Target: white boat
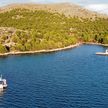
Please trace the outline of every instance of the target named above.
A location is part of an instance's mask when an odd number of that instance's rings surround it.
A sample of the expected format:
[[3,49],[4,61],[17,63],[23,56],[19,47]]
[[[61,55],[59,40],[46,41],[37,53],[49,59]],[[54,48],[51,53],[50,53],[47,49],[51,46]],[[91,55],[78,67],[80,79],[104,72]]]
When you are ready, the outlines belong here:
[[104,55],[108,56],[108,50],[107,48],[105,52],[98,52],[95,54],[100,55]]
[[0,77],[0,89],[3,89],[7,87],[7,84],[6,79],[2,79],[2,74]]

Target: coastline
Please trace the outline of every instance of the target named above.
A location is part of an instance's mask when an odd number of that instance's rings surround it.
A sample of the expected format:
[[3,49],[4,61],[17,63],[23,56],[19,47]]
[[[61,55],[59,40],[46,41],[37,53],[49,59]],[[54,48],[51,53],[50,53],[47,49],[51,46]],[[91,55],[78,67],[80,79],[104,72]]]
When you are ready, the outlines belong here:
[[95,43],[91,42],[83,42],[82,44],[95,45],[105,46],[108,47],[108,44]]
[[26,51],[22,52],[20,51],[16,52],[14,51],[6,53],[0,53],[0,56],[4,56],[13,55],[20,55],[29,54],[42,53],[47,53],[59,51],[65,50],[77,47],[78,46],[82,45],[82,43],[76,43],[76,44],[65,47],[61,48],[51,49],[47,50],[43,50],[31,51]]
[[13,55],[19,55],[30,54],[43,53],[57,52],[58,51],[66,50],[77,47],[83,44],[90,45],[94,45],[107,46],[108,48],[108,44],[95,43],[91,42],[81,42],[83,43],[80,42],[73,45],[71,45],[61,48],[52,49],[46,50],[45,49],[43,50],[31,51],[27,51],[21,52],[23,51],[17,51],[19,52],[14,51],[6,53],[0,53],[0,56],[4,56]]

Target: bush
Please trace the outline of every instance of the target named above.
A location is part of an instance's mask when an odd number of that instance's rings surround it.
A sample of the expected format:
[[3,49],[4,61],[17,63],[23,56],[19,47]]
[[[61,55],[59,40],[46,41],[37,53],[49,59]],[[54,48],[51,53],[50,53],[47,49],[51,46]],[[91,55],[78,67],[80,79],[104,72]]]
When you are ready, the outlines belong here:
[[1,44],[0,45],[0,53],[4,53],[8,52],[6,48],[6,47]]

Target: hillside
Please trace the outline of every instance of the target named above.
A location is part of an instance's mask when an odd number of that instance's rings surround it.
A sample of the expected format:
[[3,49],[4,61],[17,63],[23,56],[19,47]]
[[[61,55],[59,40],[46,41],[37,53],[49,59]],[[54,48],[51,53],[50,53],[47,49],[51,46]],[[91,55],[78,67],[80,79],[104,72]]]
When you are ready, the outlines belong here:
[[94,19],[95,17],[106,18],[108,17],[108,16],[107,16],[103,14],[99,14],[95,12],[93,12],[83,8],[80,6],[74,4],[66,3],[62,3],[58,4],[12,4],[1,8],[1,10],[0,8],[1,12],[8,11],[14,9],[20,8],[23,9],[38,10],[44,10],[55,13],[55,12],[66,15],[67,16],[68,16],[75,17],[73,16],[85,18],[90,18]]
[[[59,12],[51,12],[49,10],[37,9],[35,10],[33,6],[30,5],[32,4],[28,4],[26,8],[21,5],[20,7],[18,4],[17,8],[13,6],[12,5],[6,8],[5,6],[4,11],[2,7],[2,10],[0,14],[0,53],[16,51],[34,51],[46,49],[50,49],[61,48],[74,44],[78,42],[96,42],[104,44],[108,44],[108,22],[107,18],[104,18],[96,17],[95,20],[91,20],[91,18],[79,17],[67,17],[66,15],[58,13]],[[69,4],[62,4],[67,6]],[[93,15],[92,19],[94,17]],[[11,7],[10,9],[8,8]],[[28,8],[29,6],[29,10]]]

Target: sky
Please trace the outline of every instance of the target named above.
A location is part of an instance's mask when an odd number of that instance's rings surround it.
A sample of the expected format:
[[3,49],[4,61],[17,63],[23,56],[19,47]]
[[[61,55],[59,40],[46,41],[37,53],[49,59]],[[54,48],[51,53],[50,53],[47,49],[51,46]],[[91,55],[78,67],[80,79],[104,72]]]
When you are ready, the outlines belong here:
[[3,6],[14,3],[40,3],[44,4],[45,2],[45,4],[50,3],[60,3],[67,2],[77,4],[83,6],[85,8],[90,9],[90,10],[99,12],[108,14],[108,0],[0,0],[0,6]]

